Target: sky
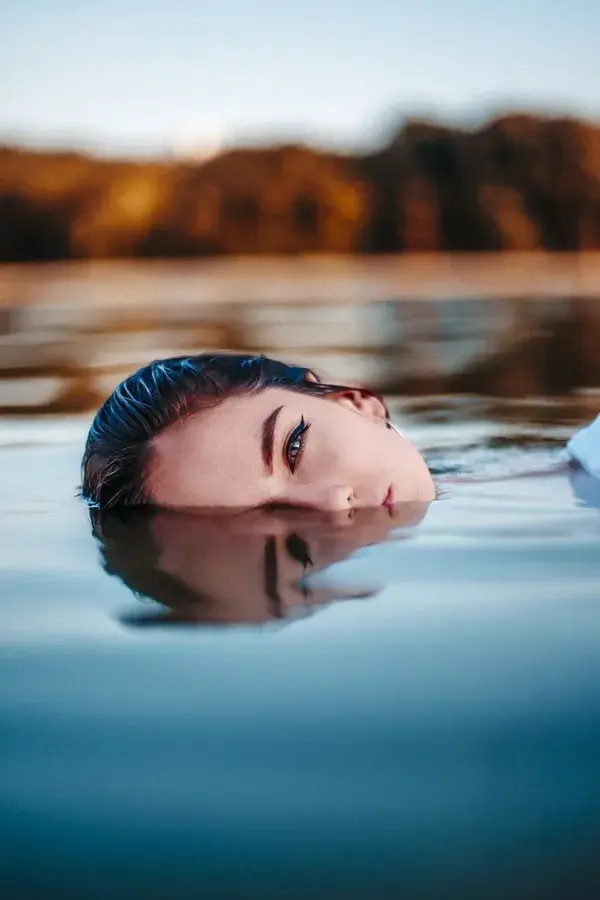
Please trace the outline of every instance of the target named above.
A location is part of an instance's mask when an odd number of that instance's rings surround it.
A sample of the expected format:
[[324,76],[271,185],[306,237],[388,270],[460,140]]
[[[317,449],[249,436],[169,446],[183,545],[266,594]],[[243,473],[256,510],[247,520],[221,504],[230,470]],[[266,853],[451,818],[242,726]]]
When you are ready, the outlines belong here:
[[564,112],[600,118],[600,2],[596,0],[381,0],[228,0],[208,3],[197,0],[0,0],[0,142],[87,148],[110,153],[156,154],[234,141],[295,140],[356,149],[382,140],[402,117],[421,115],[460,122],[479,120],[491,112],[523,109]]

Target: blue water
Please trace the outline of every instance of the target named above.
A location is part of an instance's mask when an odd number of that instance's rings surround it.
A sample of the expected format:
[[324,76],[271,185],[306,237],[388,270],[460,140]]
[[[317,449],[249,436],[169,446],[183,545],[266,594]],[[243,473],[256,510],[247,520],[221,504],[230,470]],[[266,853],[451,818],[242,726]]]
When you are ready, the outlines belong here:
[[[420,522],[379,530],[381,522],[251,524],[222,534],[223,559],[211,556],[225,594],[186,613],[183,624],[165,624],[165,607],[133,596],[117,577],[104,573],[85,509],[74,496],[86,418],[3,420],[0,434],[0,884],[6,897],[121,898],[254,897],[267,898],[600,897],[600,510],[582,500],[580,487],[560,465],[562,445],[576,424],[562,413],[439,401],[405,413],[403,423],[440,471],[440,496]],[[329,569],[308,576],[309,593],[299,593],[293,561],[282,562],[291,532],[301,535],[317,559],[338,559]],[[280,560],[277,617],[255,571],[270,537]]]

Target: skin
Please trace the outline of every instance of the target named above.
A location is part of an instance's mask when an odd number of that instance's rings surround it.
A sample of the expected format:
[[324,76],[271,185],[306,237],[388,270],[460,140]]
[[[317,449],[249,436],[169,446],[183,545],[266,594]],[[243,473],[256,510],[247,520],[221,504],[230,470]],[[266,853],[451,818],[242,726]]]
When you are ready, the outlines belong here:
[[[309,510],[268,510],[264,508],[224,516],[198,515],[171,510],[160,510],[152,522],[152,536],[158,548],[156,567],[158,571],[170,575],[198,595],[198,602],[172,611],[167,620],[180,622],[217,623],[260,623],[292,616],[295,608],[315,608],[334,600],[373,596],[374,583],[342,589],[333,585],[304,583],[303,576],[319,571],[348,556],[361,547],[386,540],[392,530],[416,526],[426,514],[427,503],[397,504],[393,509],[362,510],[351,516],[346,512],[324,514]],[[410,535],[398,533],[400,540]]]
[[[435,498],[434,482],[421,455],[407,439],[387,427],[385,408],[379,399],[356,390],[348,390],[331,397],[318,397],[275,387],[254,394],[229,398],[213,409],[203,411],[161,434],[155,439],[149,473],[149,486],[153,501],[160,506],[176,508],[205,507],[245,508],[276,504],[326,511],[338,511],[371,508],[415,501],[428,502]],[[286,462],[285,446],[302,419],[310,425],[293,473]],[[277,411],[273,437],[272,467],[266,466],[263,456],[263,428],[266,419]]]

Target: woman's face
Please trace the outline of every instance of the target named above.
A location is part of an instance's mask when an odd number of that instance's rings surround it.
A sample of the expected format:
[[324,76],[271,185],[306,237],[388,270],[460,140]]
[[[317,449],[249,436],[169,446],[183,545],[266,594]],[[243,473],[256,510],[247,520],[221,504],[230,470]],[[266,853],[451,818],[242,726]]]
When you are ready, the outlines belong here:
[[386,426],[385,408],[377,398],[351,389],[330,397],[319,397],[274,386],[253,394],[229,398],[216,407],[202,412],[160,434],[154,441],[149,473],[149,487],[153,502],[165,507],[222,507],[245,508],[274,503],[329,511],[394,505],[399,502],[432,500],[436,494],[432,478],[422,457],[410,442]]

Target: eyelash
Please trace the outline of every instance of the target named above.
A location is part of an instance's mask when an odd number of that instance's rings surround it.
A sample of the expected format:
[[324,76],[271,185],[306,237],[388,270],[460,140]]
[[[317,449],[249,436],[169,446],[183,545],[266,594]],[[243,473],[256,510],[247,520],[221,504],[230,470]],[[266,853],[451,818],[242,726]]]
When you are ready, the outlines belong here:
[[[302,415],[300,422],[291,433],[285,443],[284,452],[285,460],[291,473],[294,474],[300,462],[304,450],[306,433],[310,427],[310,423],[306,423]],[[299,441],[299,447],[293,450],[294,455],[292,455],[292,445]]]

